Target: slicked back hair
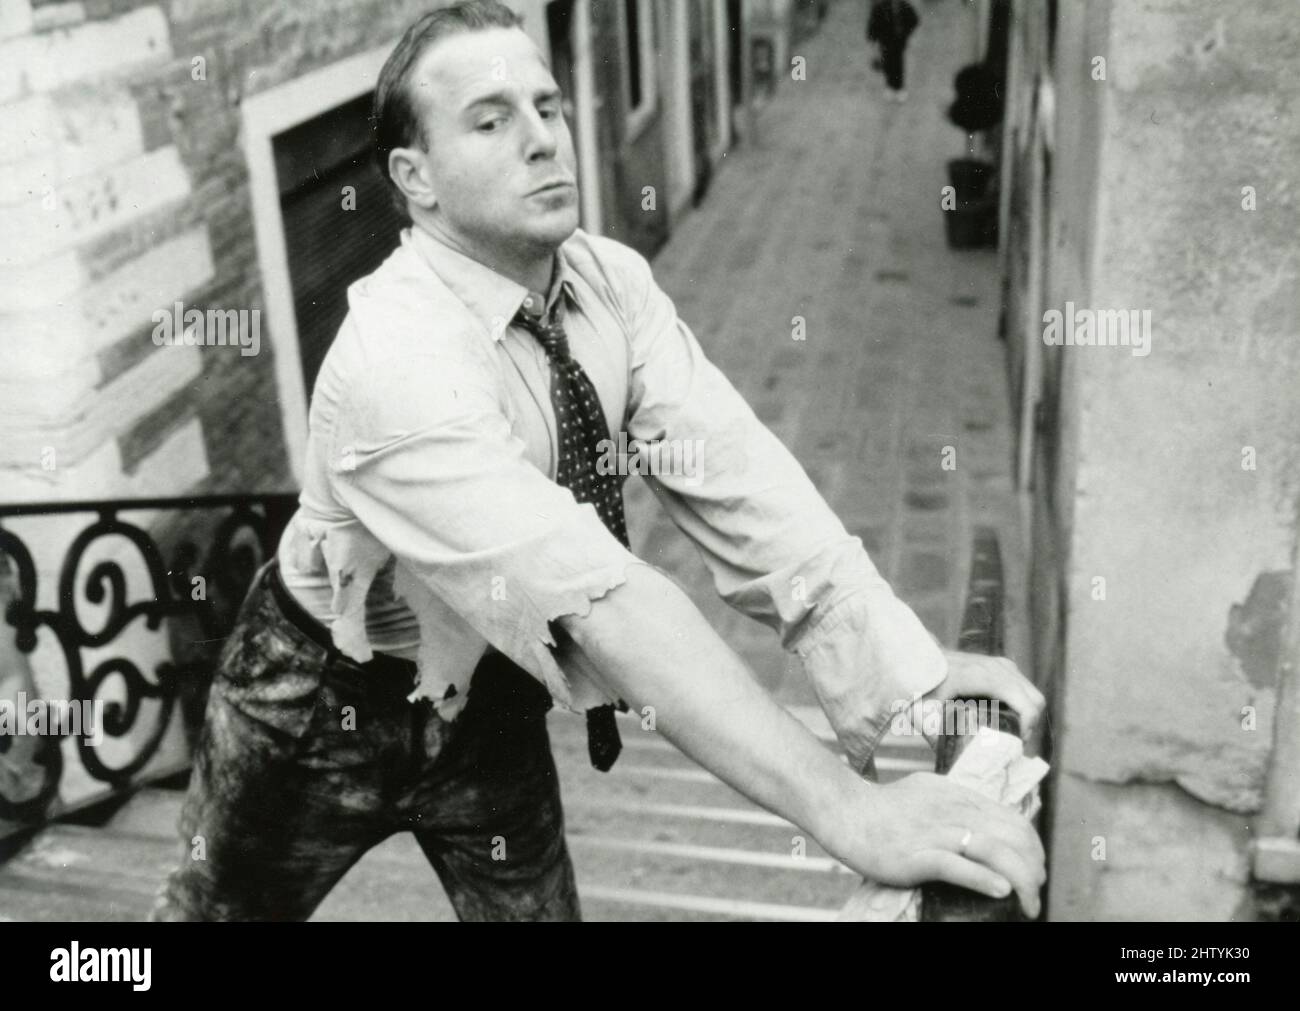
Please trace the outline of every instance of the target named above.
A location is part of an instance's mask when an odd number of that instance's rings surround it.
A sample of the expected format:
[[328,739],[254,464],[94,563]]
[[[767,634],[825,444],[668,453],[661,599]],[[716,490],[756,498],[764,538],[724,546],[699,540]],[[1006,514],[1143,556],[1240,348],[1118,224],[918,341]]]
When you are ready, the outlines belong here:
[[418,106],[410,86],[410,78],[422,54],[439,40],[457,34],[497,28],[523,28],[523,18],[499,0],[464,0],[432,11],[421,16],[407,29],[381,69],[376,87],[371,122],[374,135],[376,162],[381,175],[388,185],[395,203],[403,215],[408,215],[406,198],[390,175],[388,165],[389,155],[396,148],[418,146],[427,150],[429,145]]

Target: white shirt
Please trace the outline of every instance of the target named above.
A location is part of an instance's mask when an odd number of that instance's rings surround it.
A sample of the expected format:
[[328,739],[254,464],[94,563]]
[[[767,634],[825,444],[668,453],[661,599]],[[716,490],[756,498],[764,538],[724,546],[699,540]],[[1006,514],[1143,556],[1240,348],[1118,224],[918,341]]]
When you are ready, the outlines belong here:
[[[627,565],[645,564],[611,536],[590,504],[579,505],[555,480],[557,455],[548,361],[535,337],[510,323],[529,290],[413,227],[382,266],[348,288],[349,312],[323,363],[312,397],[304,488],[279,550],[286,584],[328,626],[340,651],[364,663],[376,648],[415,658],[421,676],[417,691],[452,719],[466,699],[471,673],[492,646],[543,682],[560,705],[578,712],[614,699],[592,669],[558,665],[548,621],[589,611],[592,601],[624,582]],[[668,468],[645,478],[672,520],[696,544],[720,595],[736,609],[777,630],[783,647],[801,656],[823,709],[856,765],[868,758],[898,704],[931,690],[946,676],[946,662],[935,640],[881,578],[859,539],[848,534],[794,459],[707,357],[640,255],[619,242],[578,231],[560,247],[549,304],[561,296],[571,352],[592,378],[615,441],[623,431],[634,449],[654,445],[699,449],[688,467]]]

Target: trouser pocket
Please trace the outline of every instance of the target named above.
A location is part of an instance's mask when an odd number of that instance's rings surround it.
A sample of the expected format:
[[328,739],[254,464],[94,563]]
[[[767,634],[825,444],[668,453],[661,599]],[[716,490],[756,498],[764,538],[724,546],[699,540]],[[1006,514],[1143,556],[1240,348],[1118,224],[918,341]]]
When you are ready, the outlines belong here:
[[263,578],[253,585],[241,609],[239,618],[222,651],[215,673],[213,690],[220,692],[229,703],[249,717],[294,737],[305,735],[318,704],[323,672],[326,662],[325,651],[297,630],[280,611]]

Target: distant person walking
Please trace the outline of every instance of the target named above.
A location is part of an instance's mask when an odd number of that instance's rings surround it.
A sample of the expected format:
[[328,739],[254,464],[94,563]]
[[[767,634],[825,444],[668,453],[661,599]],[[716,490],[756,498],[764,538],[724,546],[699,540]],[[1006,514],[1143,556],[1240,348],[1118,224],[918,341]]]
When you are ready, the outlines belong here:
[[909,38],[919,23],[919,18],[913,6],[905,0],[875,0],[871,7],[866,30],[866,40],[878,44],[881,68],[885,75],[889,98],[902,102],[906,99],[906,90],[904,86],[904,52]]

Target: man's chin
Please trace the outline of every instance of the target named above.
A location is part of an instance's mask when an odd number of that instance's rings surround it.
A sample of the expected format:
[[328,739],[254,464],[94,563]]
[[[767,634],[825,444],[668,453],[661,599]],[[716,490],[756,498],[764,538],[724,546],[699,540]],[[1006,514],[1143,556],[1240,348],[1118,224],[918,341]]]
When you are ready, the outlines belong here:
[[579,224],[579,218],[576,210],[571,213],[567,212],[552,214],[531,223],[529,227],[522,232],[520,238],[527,242],[541,246],[557,247],[573,235]]

